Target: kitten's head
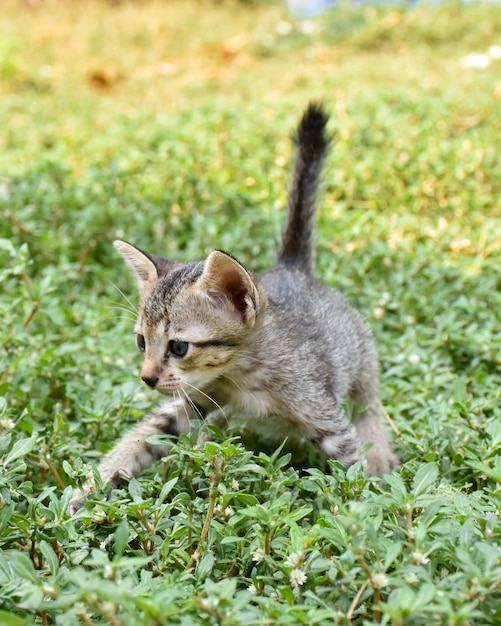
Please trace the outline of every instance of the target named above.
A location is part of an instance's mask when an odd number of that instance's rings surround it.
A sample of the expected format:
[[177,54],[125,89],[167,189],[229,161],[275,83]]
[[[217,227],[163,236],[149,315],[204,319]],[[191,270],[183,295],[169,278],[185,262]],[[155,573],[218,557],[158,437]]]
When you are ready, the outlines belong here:
[[138,348],[145,354],[141,374],[143,381],[165,395],[181,388],[203,387],[231,370],[251,340],[253,333],[261,322],[266,306],[266,294],[263,286],[234,258],[221,251],[213,251],[204,262],[181,264],[147,253],[124,241],[118,240],[113,243],[136,274],[140,293],[140,307],[135,329]]

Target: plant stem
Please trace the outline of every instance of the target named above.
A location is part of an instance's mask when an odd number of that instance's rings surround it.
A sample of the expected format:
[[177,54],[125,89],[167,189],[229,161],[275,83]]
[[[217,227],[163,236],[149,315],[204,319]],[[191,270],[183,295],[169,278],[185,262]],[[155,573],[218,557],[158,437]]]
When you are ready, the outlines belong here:
[[210,527],[214,514],[218,490],[220,484],[223,477],[224,461],[216,459],[213,464],[214,471],[211,478],[211,486],[209,496],[209,502],[206,517],[198,545],[192,557],[192,561],[195,560],[195,557],[200,558],[203,550],[203,545],[206,541],[209,533]]

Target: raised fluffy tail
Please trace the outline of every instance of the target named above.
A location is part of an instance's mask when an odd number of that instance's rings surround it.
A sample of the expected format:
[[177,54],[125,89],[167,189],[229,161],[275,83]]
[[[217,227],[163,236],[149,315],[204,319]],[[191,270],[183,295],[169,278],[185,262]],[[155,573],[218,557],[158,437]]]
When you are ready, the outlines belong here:
[[320,186],[323,165],[331,143],[331,138],[326,131],[326,127],[329,117],[322,105],[315,103],[310,103],[301,120],[293,139],[297,150],[292,184],[289,193],[287,214],[278,255],[277,262],[307,273],[312,273],[314,256],[313,249],[313,231],[315,223],[318,190]]

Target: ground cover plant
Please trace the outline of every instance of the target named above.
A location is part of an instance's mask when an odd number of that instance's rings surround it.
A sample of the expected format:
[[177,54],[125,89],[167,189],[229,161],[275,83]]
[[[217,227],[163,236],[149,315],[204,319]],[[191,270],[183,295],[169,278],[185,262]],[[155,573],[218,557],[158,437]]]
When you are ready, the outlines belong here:
[[[141,624],[356,624],[497,626],[501,621],[501,423],[500,419],[501,315],[501,227],[499,10],[491,5],[335,9],[307,22],[295,22],[278,3],[126,2],[58,2],[21,3],[7,0],[0,16],[0,281],[1,338],[0,401],[0,624],[108,624],[133,626]],[[261,449],[238,425],[197,449],[197,433],[181,438],[164,463],[105,500],[98,495],[72,519],[66,513],[72,486],[82,482],[116,438],[155,404],[156,396],[140,386],[132,326],[135,285],[110,245],[118,235],[183,261],[200,258],[216,247],[226,249],[258,271],[272,262],[282,216],[291,154],[288,135],[309,98],[323,99],[332,112],[337,141],[328,165],[318,233],[318,275],[346,292],[374,328],[381,358],[383,403],[403,467],[383,484],[365,479],[360,468],[333,467],[327,476],[310,450]]]

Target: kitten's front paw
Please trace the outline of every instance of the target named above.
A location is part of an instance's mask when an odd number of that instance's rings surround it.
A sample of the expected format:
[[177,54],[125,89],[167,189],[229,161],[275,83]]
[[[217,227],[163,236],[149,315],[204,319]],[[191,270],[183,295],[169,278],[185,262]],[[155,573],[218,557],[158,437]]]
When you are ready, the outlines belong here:
[[114,489],[119,489],[125,486],[132,477],[130,473],[123,469],[117,469],[113,474],[110,479],[108,495]]
[[[88,499],[90,494],[95,492],[95,488],[87,485],[80,489],[75,489],[68,508],[68,513],[72,516],[83,507]],[[114,489],[122,488],[132,477],[126,470],[120,469],[114,472],[109,480],[109,486],[108,495]]]
[[382,476],[389,473],[393,470],[399,468],[401,464],[398,458],[391,449],[388,448],[380,449],[375,446],[369,450],[366,455],[366,476]]
[[87,500],[91,492],[91,487],[85,487],[81,490],[76,488],[74,491],[68,507],[68,512],[70,516],[76,515],[76,512],[82,508]]

